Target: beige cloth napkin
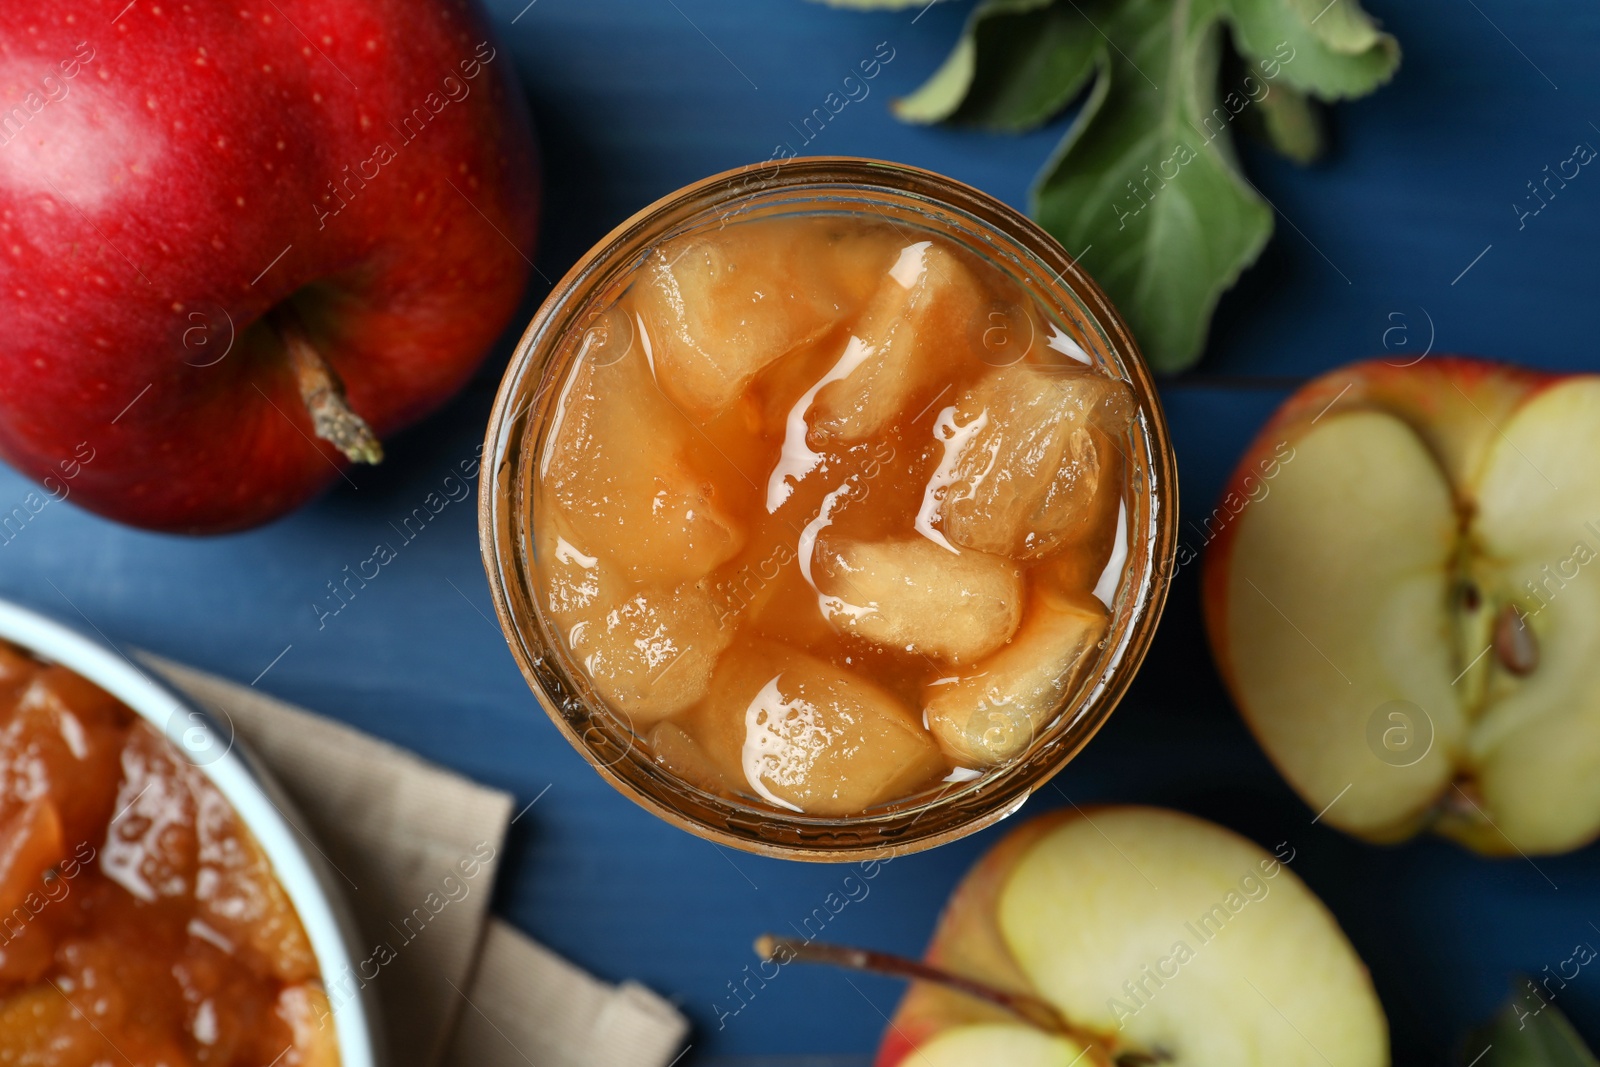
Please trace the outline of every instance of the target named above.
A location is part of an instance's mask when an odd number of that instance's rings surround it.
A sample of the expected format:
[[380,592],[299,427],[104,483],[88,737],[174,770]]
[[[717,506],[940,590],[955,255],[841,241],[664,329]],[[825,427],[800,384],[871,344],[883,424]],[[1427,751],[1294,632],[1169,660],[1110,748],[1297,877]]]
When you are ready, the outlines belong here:
[[[489,914],[487,908],[512,811],[513,797],[437,767],[390,744],[258,692],[151,655],[140,657],[201,707],[228,721],[289,795],[306,823],[297,828],[342,877],[361,932],[368,943],[398,947],[376,981],[392,1067],[664,1067],[681,1054],[689,1025],[665,999],[632,981],[613,986],[594,978]],[[432,906],[411,915],[432,893]]]

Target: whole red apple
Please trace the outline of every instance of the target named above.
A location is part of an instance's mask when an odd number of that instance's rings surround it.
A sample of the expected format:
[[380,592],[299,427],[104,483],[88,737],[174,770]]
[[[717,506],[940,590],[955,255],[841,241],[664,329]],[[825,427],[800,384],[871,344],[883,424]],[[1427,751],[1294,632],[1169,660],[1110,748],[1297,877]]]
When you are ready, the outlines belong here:
[[152,0],[0,0],[0,378],[0,453],[57,499],[68,497],[113,519],[160,530],[206,533],[249,527],[287,512],[339,477],[347,460],[377,461],[380,438],[430,411],[463,385],[518,303],[530,265],[539,193],[532,132],[506,53],[496,49],[476,5],[458,0],[246,0],[229,4]]

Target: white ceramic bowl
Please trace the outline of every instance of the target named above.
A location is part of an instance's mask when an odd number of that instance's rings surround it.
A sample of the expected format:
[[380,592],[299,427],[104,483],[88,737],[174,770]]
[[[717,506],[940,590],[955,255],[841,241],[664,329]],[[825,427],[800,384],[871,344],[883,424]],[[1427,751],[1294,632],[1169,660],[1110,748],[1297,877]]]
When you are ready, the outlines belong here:
[[[281,790],[254,759],[204,712],[156,682],[113,648],[28,609],[0,600],[0,637],[74,671],[107,691],[165,734],[182,751],[194,751],[199,745],[214,744],[203,759],[192,760],[230,802],[268,857],[277,878],[294,904],[326,982],[353,973],[360,943],[346,904],[325,861],[304,849],[300,837],[285,815],[304,825]],[[370,986],[333,1008],[341,1067],[378,1067],[382,1062],[376,1005]],[[231,743],[216,745],[218,737]],[[196,738],[197,722],[203,735]]]

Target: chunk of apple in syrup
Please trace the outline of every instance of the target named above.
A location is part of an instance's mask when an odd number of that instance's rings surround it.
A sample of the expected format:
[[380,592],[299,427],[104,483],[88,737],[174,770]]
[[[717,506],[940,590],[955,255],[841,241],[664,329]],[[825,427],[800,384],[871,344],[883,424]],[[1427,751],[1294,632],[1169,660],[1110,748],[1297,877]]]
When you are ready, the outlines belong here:
[[777,645],[755,643],[731,649],[718,666],[707,705],[698,713],[694,730],[728,781],[741,784],[771,804],[792,811],[825,816],[856,815],[879,804],[898,799],[939,778],[946,768],[936,746],[903,703],[870,681],[807,654]]

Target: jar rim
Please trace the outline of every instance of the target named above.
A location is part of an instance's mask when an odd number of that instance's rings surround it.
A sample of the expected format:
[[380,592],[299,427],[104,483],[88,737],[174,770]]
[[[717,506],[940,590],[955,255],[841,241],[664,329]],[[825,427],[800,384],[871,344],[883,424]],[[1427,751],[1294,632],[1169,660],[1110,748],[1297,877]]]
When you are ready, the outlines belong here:
[[[709,176],[654,201],[617,226],[574,263],[535,312],[513,354],[499,388],[485,437],[479,495],[480,545],[498,620],[520,670],[540,704],[567,739],[615,789],[673,825],[723,845],[764,855],[815,861],[860,861],[912,853],[971,834],[1014,812],[1085,746],[1118,705],[1147,651],[1166,600],[1176,548],[1177,480],[1171,441],[1153,378],[1123,320],[1093,280],[1063,248],[1027,216],[984,192],[934,172],[882,160],[826,155],[752,164]],[[545,629],[525,534],[531,510],[523,475],[527,451],[537,445],[542,424],[535,409],[553,392],[556,376],[548,373],[567,339],[605,303],[603,295],[631,277],[641,256],[688,228],[726,225],[779,196],[816,193],[820,202],[857,200],[938,211],[963,218],[1019,263],[1051,276],[1035,296],[1052,296],[1059,308],[1076,307],[1087,320],[1073,324],[1093,332],[1135,395],[1144,469],[1125,471],[1125,499],[1142,474],[1140,537],[1129,514],[1129,557],[1099,661],[1101,676],[1079,680],[1052,721],[1018,759],[931,798],[914,798],[852,817],[825,817],[786,813],[707,793],[672,775],[635,748],[632,729],[622,741],[614,715],[564,666],[561,642]],[[1131,549],[1136,539],[1143,549],[1137,561]]]

